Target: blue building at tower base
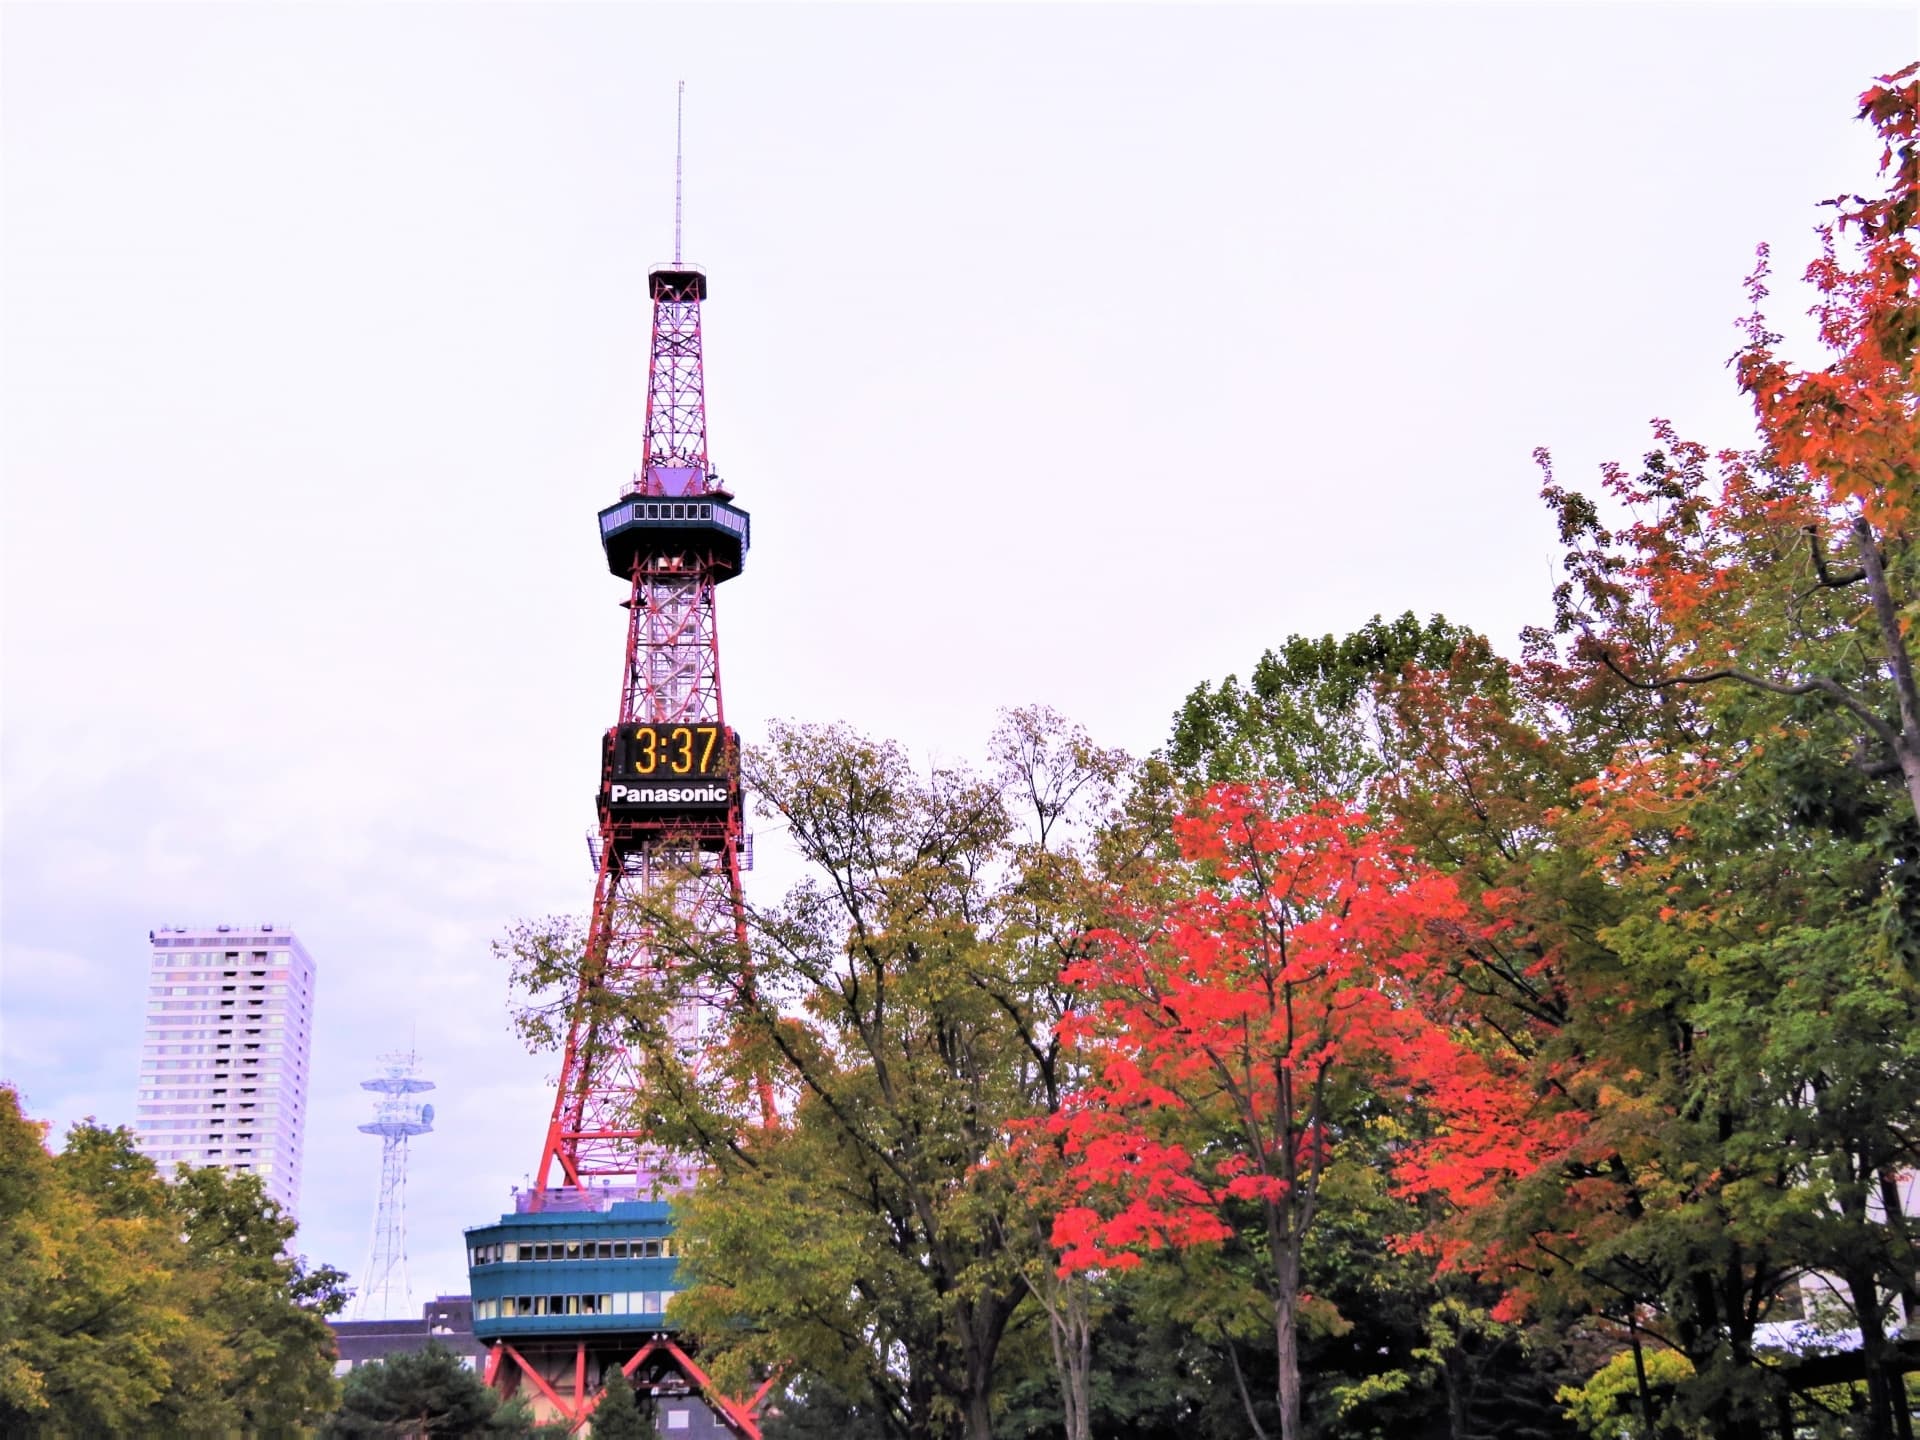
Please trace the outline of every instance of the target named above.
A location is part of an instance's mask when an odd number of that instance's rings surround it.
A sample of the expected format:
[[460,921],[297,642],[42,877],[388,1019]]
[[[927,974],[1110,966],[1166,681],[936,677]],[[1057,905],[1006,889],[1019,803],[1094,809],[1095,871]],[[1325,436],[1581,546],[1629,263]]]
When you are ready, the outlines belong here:
[[669,1203],[663,1201],[610,1198],[595,1208],[582,1208],[575,1197],[565,1208],[520,1210],[466,1231],[474,1339],[488,1348],[487,1382],[528,1398],[538,1419],[586,1417],[609,1372],[617,1366],[627,1370],[638,1393],[652,1395],[662,1435],[697,1440],[723,1436],[757,1440],[759,1425],[748,1409],[720,1395],[674,1337],[666,1312],[679,1283]]

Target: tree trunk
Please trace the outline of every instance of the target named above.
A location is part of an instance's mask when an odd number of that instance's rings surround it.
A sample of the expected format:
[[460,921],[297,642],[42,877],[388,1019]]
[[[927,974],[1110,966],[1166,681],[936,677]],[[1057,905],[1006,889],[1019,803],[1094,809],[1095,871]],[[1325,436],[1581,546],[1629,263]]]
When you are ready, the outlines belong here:
[[1461,1347],[1456,1345],[1447,1347],[1441,1357],[1439,1371],[1446,1398],[1450,1440],[1466,1440],[1468,1433],[1468,1396],[1464,1390],[1458,1370],[1463,1362]]
[[1635,1370],[1637,1394],[1645,1440],[1654,1440],[1655,1430],[1655,1413],[1636,1316],[1630,1303],[1627,1313],[1627,1321]]
[[909,1440],[936,1440],[936,1430],[933,1420],[935,1389],[931,1382],[924,1377],[921,1367],[916,1364],[909,1376],[905,1401],[905,1433]]
[[[1906,1406],[1904,1375],[1889,1359],[1885,1328],[1885,1310],[1880,1297],[1880,1274],[1875,1266],[1857,1259],[1836,1268],[1847,1290],[1862,1338],[1862,1352],[1868,1395],[1867,1440],[1896,1440],[1895,1391],[1901,1408]],[[1870,1233],[1873,1226],[1870,1202],[1880,1180],[1871,1150],[1863,1143],[1860,1151],[1834,1155],[1831,1163],[1838,1182],[1833,1193],[1838,1209],[1856,1233]],[[1870,576],[1878,573],[1877,564],[1868,564],[1871,546],[1863,540],[1862,557]],[[1864,522],[1857,522],[1856,532],[1865,532]]]
[[1299,1264],[1297,1254],[1288,1254],[1282,1262],[1274,1302],[1274,1317],[1277,1361],[1276,1396],[1279,1409],[1281,1440],[1298,1440],[1301,1433],[1301,1388],[1297,1339],[1297,1313]]
[[1083,1294],[1084,1305],[1079,1320],[1078,1350],[1073,1385],[1076,1395],[1076,1410],[1079,1428],[1077,1432],[1070,1432],[1069,1440],[1092,1440],[1091,1413],[1092,1323],[1090,1299]]
[[965,1432],[969,1440],[992,1440],[993,1434],[990,1404],[997,1350],[1008,1318],[1022,1294],[1017,1291],[1009,1297],[988,1293],[961,1307],[957,1317],[965,1349],[965,1383],[964,1408]]
[[993,1432],[989,1398],[985,1388],[980,1388],[969,1395],[966,1420],[968,1440],[993,1440]]
[[1868,1392],[1868,1440],[1894,1440],[1893,1404],[1883,1322],[1876,1277],[1871,1273],[1855,1270],[1845,1276],[1862,1335],[1862,1346]]
[[1244,1376],[1239,1365],[1236,1344],[1230,1336],[1225,1339],[1224,1348],[1235,1383],[1237,1393],[1240,1397],[1254,1440],[1269,1440],[1268,1432],[1261,1424],[1250,1392],[1247,1387]]
[[1904,1326],[1912,1326],[1920,1321],[1920,1264],[1916,1264],[1916,1255],[1908,1215],[1903,1205],[1899,1174],[1895,1167],[1890,1164],[1882,1166],[1878,1173],[1881,1201],[1885,1216],[1888,1245],[1897,1274],[1896,1282],[1902,1305]]
[[1901,724],[1895,751],[1916,815],[1920,817],[1920,687],[1916,686],[1913,664],[1899,622],[1899,607],[1891,593],[1878,546],[1878,538],[1864,517],[1853,523],[1856,547],[1882,637],[1883,649],[1892,674]]
[[1092,1440],[1090,1409],[1090,1386],[1092,1329],[1090,1288],[1084,1276],[1078,1274],[1062,1279],[1051,1273],[1032,1289],[1048,1315],[1050,1340],[1062,1400],[1065,1440]]

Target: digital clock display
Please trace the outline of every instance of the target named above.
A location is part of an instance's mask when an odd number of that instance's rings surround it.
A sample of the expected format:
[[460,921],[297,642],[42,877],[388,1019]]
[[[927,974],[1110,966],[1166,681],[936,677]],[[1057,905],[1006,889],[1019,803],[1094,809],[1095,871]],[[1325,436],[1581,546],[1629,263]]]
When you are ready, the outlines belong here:
[[734,737],[725,727],[714,724],[674,725],[637,724],[618,727],[614,748],[613,779],[680,779],[728,776],[733,772]]
[[602,799],[616,811],[658,814],[728,810],[737,795],[738,750],[736,737],[728,728],[715,724],[643,724],[620,725],[608,733],[604,757]]

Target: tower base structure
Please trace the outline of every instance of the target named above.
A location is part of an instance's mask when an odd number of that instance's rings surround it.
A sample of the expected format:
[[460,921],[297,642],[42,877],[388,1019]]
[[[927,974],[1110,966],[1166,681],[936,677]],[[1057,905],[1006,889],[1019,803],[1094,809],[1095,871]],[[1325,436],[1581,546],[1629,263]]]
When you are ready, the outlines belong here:
[[616,1191],[567,1191],[518,1197],[521,1208],[492,1224],[466,1230],[475,1339],[488,1347],[485,1382],[503,1397],[526,1396],[538,1421],[568,1420],[575,1433],[590,1433],[592,1413],[614,1368],[624,1369],[637,1393],[652,1396],[663,1435],[698,1440],[761,1440],[759,1408],[772,1383],[746,1401],[724,1396],[673,1334],[664,1314],[678,1283],[669,1204],[625,1197]]

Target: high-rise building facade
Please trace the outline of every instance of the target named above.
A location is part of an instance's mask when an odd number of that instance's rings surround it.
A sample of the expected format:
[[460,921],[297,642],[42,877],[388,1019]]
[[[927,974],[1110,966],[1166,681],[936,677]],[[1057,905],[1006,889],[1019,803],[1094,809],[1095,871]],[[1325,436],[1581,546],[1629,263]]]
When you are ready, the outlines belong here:
[[315,978],[315,962],[286,926],[221,926],[197,928],[163,927],[150,932],[152,953],[136,1127],[141,1149],[170,1176],[177,1161],[260,1175],[267,1194],[293,1215],[299,1200]]

